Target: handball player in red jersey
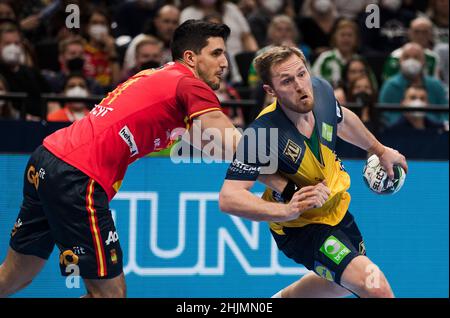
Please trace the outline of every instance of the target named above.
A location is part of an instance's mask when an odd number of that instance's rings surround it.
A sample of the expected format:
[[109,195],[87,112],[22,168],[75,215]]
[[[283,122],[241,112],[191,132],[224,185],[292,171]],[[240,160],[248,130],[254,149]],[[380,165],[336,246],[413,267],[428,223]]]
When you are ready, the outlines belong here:
[[10,295],[27,286],[43,267],[56,244],[60,252],[59,261],[62,275],[66,276],[72,273],[75,265],[87,288],[87,297],[126,297],[126,289],[122,261],[122,252],[114,223],[109,208],[109,203],[119,189],[128,165],[141,157],[170,145],[170,134],[174,129],[187,126],[195,119],[200,120],[202,129],[214,127],[224,133],[225,129],[234,127],[228,118],[222,113],[219,102],[213,91],[219,88],[221,78],[228,65],[225,53],[225,41],[231,31],[226,25],[190,20],[179,26],[175,32],[171,48],[173,61],[156,70],[145,70],[130,78],[111,92],[83,119],[48,136],[31,156],[25,170],[22,206],[11,234],[10,245],[5,261],[0,267],[0,297]]

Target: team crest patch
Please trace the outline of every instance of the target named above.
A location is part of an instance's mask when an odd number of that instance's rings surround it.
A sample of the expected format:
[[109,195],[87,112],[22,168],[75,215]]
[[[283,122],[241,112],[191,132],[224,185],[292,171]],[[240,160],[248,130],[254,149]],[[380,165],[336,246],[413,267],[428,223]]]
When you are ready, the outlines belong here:
[[302,151],[302,149],[295,143],[292,140],[288,139],[288,141],[284,150],[283,153],[288,157],[295,163],[297,162],[301,155]]
[[117,258],[117,254],[115,249],[111,249],[110,251],[111,259],[112,264],[117,264],[118,260]]
[[329,281],[333,282],[335,279],[335,273],[319,262],[315,261],[314,266],[314,271],[321,277]]

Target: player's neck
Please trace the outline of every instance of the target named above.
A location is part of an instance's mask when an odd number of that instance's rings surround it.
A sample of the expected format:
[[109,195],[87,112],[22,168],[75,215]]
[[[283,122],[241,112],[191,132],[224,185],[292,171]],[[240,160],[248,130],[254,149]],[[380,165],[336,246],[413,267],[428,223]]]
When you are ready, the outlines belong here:
[[288,109],[284,107],[283,108],[283,109],[286,115],[293,123],[299,131],[301,133],[309,138],[311,134],[314,127],[315,121],[314,116],[312,111],[310,111],[306,113],[299,113]]
[[193,73],[196,78],[199,78],[199,76],[195,70],[196,69],[190,66],[182,60],[181,59],[177,59],[179,60],[175,61],[183,65],[187,68]]

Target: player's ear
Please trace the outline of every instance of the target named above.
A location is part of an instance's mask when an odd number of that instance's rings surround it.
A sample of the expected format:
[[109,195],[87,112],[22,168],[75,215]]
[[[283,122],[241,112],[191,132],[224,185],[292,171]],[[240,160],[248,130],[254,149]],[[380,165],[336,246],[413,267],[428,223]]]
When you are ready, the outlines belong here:
[[264,83],[263,88],[267,94],[272,95],[270,96],[275,97],[275,92],[270,85],[265,84]]
[[183,59],[186,64],[191,67],[194,67],[196,62],[196,54],[191,50],[185,50],[183,54]]

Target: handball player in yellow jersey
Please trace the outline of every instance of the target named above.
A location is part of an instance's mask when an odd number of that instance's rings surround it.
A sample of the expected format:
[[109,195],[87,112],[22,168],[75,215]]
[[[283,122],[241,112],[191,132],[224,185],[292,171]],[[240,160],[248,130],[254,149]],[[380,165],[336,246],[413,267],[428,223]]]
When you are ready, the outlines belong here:
[[[395,297],[386,278],[376,265],[365,255],[364,241],[352,215],[348,211],[351,196],[347,191],[350,186],[350,178],[334,151],[337,137],[378,156],[389,177],[393,178],[393,165],[398,164],[407,171],[406,158],[396,150],[384,146],[369,132],[358,117],[351,111],[339,105],[334,96],[332,87],[325,81],[319,78],[311,78],[302,51],[289,47],[273,47],[256,58],[255,65],[267,93],[276,98],[275,102],[264,109],[243,135],[234,159],[229,168],[219,198],[220,209],[231,214],[258,221],[268,221],[271,232],[279,248],[290,258],[312,271],[278,293],[273,297],[343,297],[352,293],[359,297]],[[255,197],[250,190],[257,178],[264,173],[265,164],[260,159],[261,154],[275,155],[278,172],[289,180],[281,194],[267,187],[262,198]],[[276,145],[267,137],[267,142],[263,145],[249,141],[247,132],[251,130],[255,136],[269,136],[270,127],[279,129]]]

